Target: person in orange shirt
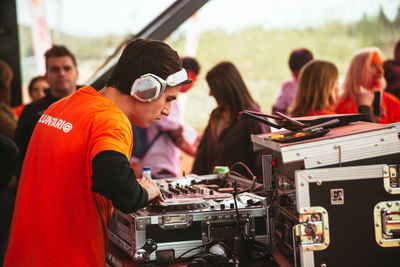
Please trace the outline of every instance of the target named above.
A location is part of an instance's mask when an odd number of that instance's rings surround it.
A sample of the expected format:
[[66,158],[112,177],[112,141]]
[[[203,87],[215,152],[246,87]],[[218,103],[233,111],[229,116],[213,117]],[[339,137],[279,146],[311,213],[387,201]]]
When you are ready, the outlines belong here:
[[[300,75],[298,88],[294,104],[292,105],[290,115],[296,117],[320,115],[337,114],[334,110],[339,88],[338,84],[339,76],[339,72],[336,66],[331,62],[320,60],[313,60],[305,65]],[[362,90],[357,94],[356,99],[358,110],[353,113],[364,113],[364,119],[368,121],[373,121],[373,116],[371,110],[369,107],[373,99],[373,94],[367,90]]]
[[376,121],[383,124],[392,123],[400,121],[400,101],[394,96],[384,90],[386,86],[382,64],[381,54],[378,48],[371,47],[373,48],[365,48],[356,53],[351,62],[343,84],[343,93],[336,108],[336,112],[342,114],[353,113],[357,113],[357,104],[355,100],[356,95],[360,92],[360,88],[364,88],[372,92],[381,91],[381,102],[380,115],[375,118]]
[[168,45],[159,41],[137,39],[128,43],[104,88],[98,91],[89,86],[83,87],[73,94],[54,103],[41,116],[34,130],[25,159],[18,188],[8,247],[5,258],[4,266],[106,266],[105,260],[108,241],[107,225],[114,207],[128,214],[144,207],[150,200],[159,201],[163,200],[160,190],[152,179],[136,179],[135,172],[128,166],[133,144],[131,123],[145,128],[165,115],[169,115],[171,104],[179,92],[180,85],[191,82],[182,66],[178,54]]
[[[44,76],[37,76],[33,78],[32,79],[28,85],[28,89],[29,95],[33,102],[42,98],[45,96],[45,90],[49,90],[49,85]],[[21,114],[23,109],[26,105],[27,104],[22,104],[18,106],[13,108],[14,112],[17,117],[20,117]]]

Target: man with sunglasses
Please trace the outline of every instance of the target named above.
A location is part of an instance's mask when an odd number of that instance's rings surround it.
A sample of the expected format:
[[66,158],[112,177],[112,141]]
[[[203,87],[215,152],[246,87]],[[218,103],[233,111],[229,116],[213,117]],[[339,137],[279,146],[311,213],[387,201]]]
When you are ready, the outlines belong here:
[[132,150],[132,135],[131,122],[141,127],[145,127],[169,114],[172,101],[176,99],[181,85],[191,82],[182,68],[178,54],[163,42],[139,39],[129,43],[124,50],[106,86],[98,92],[90,86],[82,88],[72,95],[57,102],[48,108],[40,118],[34,132],[27,152],[18,190],[9,243],[4,266],[105,266],[105,257],[108,240],[107,235],[107,225],[113,207],[127,213],[131,213],[145,206],[150,200],[157,201],[163,200],[158,187],[151,179],[136,179],[134,171],[130,168],[128,160]]

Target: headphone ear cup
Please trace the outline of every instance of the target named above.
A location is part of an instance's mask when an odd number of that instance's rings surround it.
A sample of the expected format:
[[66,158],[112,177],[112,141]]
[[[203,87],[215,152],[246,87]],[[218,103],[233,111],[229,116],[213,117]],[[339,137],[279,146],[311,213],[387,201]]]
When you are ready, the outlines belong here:
[[131,87],[130,94],[136,99],[143,102],[150,102],[154,99],[157,99],[158,96],[161,92],[162,85],[160,81],[153,77],[148,75],[144,75],[139,78],[137,78],[134,82]]
[[217,241],[212,241],[207,247],[206,245],[205,252],[208,253],[209,253],[227,258],[231,256],[231,250],[228,245],[224,242],[216,240]]
[[133,82],[133,83],[131,87],[130,93],[132,97],[133,96],[137,94],[138,83],[139,85],[143,79],[142,77],[138,78]]

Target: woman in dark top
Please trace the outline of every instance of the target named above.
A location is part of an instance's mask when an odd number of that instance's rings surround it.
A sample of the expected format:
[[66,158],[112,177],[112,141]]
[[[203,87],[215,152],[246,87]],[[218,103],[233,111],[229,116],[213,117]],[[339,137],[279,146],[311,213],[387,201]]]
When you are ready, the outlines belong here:
[[[256,111],[260,110],[258,105],[251,96],[237,68],[230,62],[221,62],[211,69],[207,74],[206,79],[210,89],[210,95],[215,98],[218,106],[213,111],[210,116],[209,122],[198,147],[192,171],[193,173],[201,175],[212,173],[215,166],[226,166],[230,167],[236,162],[243,162],[256,175],[258,181],[262,181],[262,177],[261,156],[263,152],[254,152],[250,136],[252,134],[257,134],[269,132],[269,128],[262,124],[253,120],[239,117],[238,112],[246,109]],[[247,177],[251,178],[244,168],[241,167],[234,170],[239,172]]]

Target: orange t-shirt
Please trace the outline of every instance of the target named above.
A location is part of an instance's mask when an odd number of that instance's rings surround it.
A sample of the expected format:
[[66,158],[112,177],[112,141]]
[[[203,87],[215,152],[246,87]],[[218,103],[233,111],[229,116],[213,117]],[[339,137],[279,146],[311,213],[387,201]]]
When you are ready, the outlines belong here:
[[13,106],[13,110],[17,118],[19,118],[21,114],[23,109],[26,105],[25,104],[21,104],[21,105],[14,107]]
[[[400,101],[394,96],[384,91],[382,94],[382,105],[386,111],[386,115],[381,118],[378,122],[384,124],[392,123],[400,121]],[[336,112],[340,114],[345,114],[358,113],[358,107],[356,102],[349,97],[340,102],[336,108]]]
[[91,191],[92,181],[92,171],[91,162],[95,155],[104,150],[113,150],[125,154],[128,159],[131,154],[133,137],[130,122],[124,114],[113,102],[90,87],[83,87],[71,96],[62,99],[50,106],[40,118],[34,131],[27,151],[19,184],[12,223],[8,248],[3,266],[105,266],[106,247],[108,242],[107,233],[107,225],[111,216],[112,208],[111,201]]

